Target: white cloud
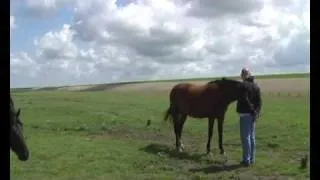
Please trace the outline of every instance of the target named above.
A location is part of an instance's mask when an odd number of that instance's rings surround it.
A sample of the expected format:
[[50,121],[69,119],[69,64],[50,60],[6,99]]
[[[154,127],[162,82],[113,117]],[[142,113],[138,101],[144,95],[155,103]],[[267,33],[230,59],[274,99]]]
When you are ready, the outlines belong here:
[[68,25],[63,25],[63,26],[62,30],[58,32],[54,32],[50,31],[40,38],[35,39],[34,43],[36,47],[37,52],[37,56],[43,61],[54,60],[64,59],[71,60],[76,58],[78,54],[78,50],[77,46],[73,43],[73,40],[74,32],[70,30],[70,26]]
[[263,8],[264,2],[265,1],[259,0],[239,0],[236,2],[232,0],[226,0],[222,1],[218,0],[182,0],[182,2],[186,2],[190,4],[191,8],[188,10],[188,14],[194,16],[213,18],[217,18],[225,16],[245,16],[253,12],[257,12],[261,10]]
[[[35,39],[35,54],[31,56],[38,65],[37,77],[30,79],[30,85],[38,85],[42,82],[55,84],[62,83],[89,83],[144,79],[178,78],[183,77],[231,75],[238,72],[242,66],[249,66],[256,72],[266,73],[286,71],[301,71],[309,69],[310,29],[310,4],[302,0],[287,0],[291,3],[282,3],[271,0],[240,1],[192,0],[138,0],[124,6],[118,7],[115,0],[97,0],[85,1],[75,0],[63,1],[59,0],[43,1],[35,1],[27,0],[29,11],[41,12],[39,10],[52,13],[67,4],[73,7],[73,25],[64,25],[61,30],[53,30]],[[20,73],[23,78],[23,73],[33,72],[31,68]]]
[[[41,70],[40,69],[36,62],[35,62],[33,58],[32,58],[25,52],[21,52],[16,55],[11,54],[10,57],[10,73],[12,74],[16,74],[21,75],[21,73],[25,76],[30,77],[34,77],[37,75],[37,71]],[[23,73],[26,72],[28,73]]]

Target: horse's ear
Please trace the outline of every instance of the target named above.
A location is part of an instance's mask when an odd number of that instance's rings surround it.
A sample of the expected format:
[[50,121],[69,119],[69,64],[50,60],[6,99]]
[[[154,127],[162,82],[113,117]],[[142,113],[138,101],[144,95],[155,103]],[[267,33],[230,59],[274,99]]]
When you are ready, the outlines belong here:
[[20,114],[20,108],[18,108],[17,114],[17,118]]

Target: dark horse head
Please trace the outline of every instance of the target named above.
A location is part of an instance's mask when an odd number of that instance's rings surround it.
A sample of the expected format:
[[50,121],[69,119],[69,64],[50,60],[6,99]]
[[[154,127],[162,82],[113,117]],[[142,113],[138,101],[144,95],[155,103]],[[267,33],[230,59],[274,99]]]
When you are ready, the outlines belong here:
[[223,92],[225,100],[228,103],[238,100],[238,99],[243,97],[244,89],[243,83],[240,81],[235,80],[223,77],[223,78],[208,82],[208,85],[218,86],[217,89],[219,89],[220,92]]
[[21,120],[20,113],[20,108],[16,111],[12,100],[10,96],[10,149],[17,155],[19,160],[24,161],[28,160],[29,156],[29,151],[27,146],[25,140],[23,133],[23,124]]

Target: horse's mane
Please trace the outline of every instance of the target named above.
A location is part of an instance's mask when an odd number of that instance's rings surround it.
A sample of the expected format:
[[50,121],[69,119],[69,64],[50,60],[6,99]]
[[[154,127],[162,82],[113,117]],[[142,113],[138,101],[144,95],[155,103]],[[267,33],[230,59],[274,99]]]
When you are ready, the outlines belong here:
[[[10,97],[10,104],[9,107],[10,105],[9,111],[10,109],[10,116],[11,118],[11,114],[12,114],[16,113],[16,111],[13,100],[12,99],[11,94]],[[12,119],[10,118],[10,122]]]
[[10,111],[14,111],[14,103],[10,94]]
[[10,94],[10,106],[9,104],[10,108],[9,106],[10,115],[10,119],[9,117],[10,121],[10,124],[11,126],[14,121],[14,119],[12,115],[14,112],[14,107],[13,102]]
[[10,112],[12,110],[13,102],[10,94]]
[[211,81],[209,81],[208,84],[213,84],[211,83],[219,84],[223,82],[228,82],[239,83],[241,82],[233,79],[232,79],[224,77],[220,78],[222,79],[218,79]]

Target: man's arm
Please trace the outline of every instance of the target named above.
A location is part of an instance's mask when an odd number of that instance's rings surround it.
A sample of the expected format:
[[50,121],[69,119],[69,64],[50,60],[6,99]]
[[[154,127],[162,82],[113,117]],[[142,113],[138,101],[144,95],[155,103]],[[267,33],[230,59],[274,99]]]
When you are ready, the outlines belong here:
[[262,104],[262,102],[260,89],[258,86],[257,90],[256,94],[257,92],[257,106],[256,111],[259,115],[261,110]]

